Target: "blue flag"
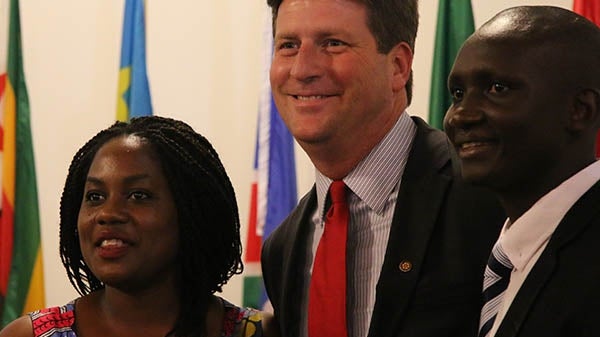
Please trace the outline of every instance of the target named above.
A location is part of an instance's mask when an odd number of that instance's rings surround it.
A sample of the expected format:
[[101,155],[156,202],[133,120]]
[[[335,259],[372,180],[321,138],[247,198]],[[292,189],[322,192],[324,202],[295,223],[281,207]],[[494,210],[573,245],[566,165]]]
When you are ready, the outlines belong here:
[[121,55],[117,105],[117,120],[126,121],[134,117],[152,115],[152,107],[148,80],[146,70],[145,26],[145,13],[143,0],[126,0],[123,24]]
[[268,310],[267,297],[264,289],[260,271],[260,253],[262,241],[284,220],[297,203],[297,193],[294,148],[294,139],[280,117],[271,95],[268,75],[272,53],[272,37],[270,15],[268,20],[265,24],[264,41],[265,41],[263,65],[263,76],[259,106],[254,162],[255,180],[252,187],[251,201],[247,242],[245,249],[245,269],[243,305]]

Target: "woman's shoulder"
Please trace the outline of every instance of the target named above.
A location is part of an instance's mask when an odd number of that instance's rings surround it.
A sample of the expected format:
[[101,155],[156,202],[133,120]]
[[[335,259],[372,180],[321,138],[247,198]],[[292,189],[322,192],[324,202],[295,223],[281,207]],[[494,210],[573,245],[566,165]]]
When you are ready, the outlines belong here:
[[223,337],[268,337],[279,336],[272,331],[279,331],[271,326],[274,322],[270,313],[251,308],[239,307],[231,303],[224,299],[222,299],[224,308],[224,322],[222,334]]
[[75,321],[74,310],[75,306],[74,301],[62,306],[51,307],[35,311],[29,314],[32,324],[35,337],[36,336],[46,335],[51,331],[61,332],[66,331],[71,331]]
[[222,337],[263,337],[261,323],[262,319],[262,315],[260,311],[254,309],[239,307],[231,303],[224,299],[222,300],[224,311]]
[[75,302],[74,301],[62,306],[50,307],[28,313],[30,319],[33,333],[33,336],[55,336],[56,332],[60,334],[64,333],[73,332],[72,328],[75,322],[74,310],[75,306]]
[[50,307],[34,311],[17,319],[6,326],[0,333],[0,337],[8,336],[15,337],[30,337],[46,335],[51,331],[70,331],[74,321],[74,301],[62,306]]
[[30,316],[26,315],[20,317],[8,324],[5,328],[0,331],[0,337],[34,337],[34,335],[31,321]]

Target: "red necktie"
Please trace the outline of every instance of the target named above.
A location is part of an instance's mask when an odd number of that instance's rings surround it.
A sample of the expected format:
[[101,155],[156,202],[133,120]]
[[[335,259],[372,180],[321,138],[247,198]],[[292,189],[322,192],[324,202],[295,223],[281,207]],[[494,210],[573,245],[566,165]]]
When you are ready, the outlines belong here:
[[309,292],[309,304],[308,325],[309,337],[347,337],[346,310],[346,241],[349,216],[348,206],[346,200],[346,186],[343,181],[338,180],[331,183],[330,190],[331,206],[326,216],[324,231],[320,240],[315,256]]

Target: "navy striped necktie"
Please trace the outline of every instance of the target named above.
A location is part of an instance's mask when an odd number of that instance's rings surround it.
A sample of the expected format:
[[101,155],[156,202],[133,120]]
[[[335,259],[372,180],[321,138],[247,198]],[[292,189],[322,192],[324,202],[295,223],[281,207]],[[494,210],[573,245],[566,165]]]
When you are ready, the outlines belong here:
[[502,302],[503,295],[508,285],[513,266],[508,257],[504,252],[498,242],[492,250],[484,275],[483,293],[484,303],[481,313],[479,337],[483,337],[487,336],[493,325],[497,315],[499,307]]

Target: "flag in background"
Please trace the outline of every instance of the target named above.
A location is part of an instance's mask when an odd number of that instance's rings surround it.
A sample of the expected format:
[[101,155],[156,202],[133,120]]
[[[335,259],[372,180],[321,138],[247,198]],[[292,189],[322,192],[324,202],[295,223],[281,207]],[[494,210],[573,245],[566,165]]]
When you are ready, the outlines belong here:
[[[600,1],[596,0],[574,0],[573,5],[573,11],[587,18],[591,21],[600,27]],[[600,158],[600,131],[597,136],[596,145],[596,157]]]
[[120,67],[117,106],[117,120],[122,121],[127,121],[134,117],[152,115],[152,107],[148,80],[146,70],[145,25],[145,13],[143,0],[126,0],[124,13]]
[[[2,176],[2,168],[3,138],[2,116],[4,115],[5,100],[6,74],[6,64],[8,52],[7,50],[8,44],[9,12],[8,8],[9,0],[0,0],[0,177]],[[0,178],[0,192],[2,183]],[[1,202],[0,204],[0,217],[1,215]],[[0,309],[2,304],[2,302],[0,298]]]
[[261,84],[254,161],[255,180],[251,189],[251,200],[247,241],[245,252],[245,273],[243,293],[243,305],[256,308],[268,308],[267,298],[263,285],[260,266],[260,254],[262,243],[262,239],[267,237],[287,216],[297,203],[297,195],[294,150],[294,140],[280,117],[271,95],[269,80],[269,70],[272,54],[271,16],[267,15],[263,40],[264,40],[263,77]]
[[44,295],[38,200],[28,98],[22,62],[19,8],[18,0],[11,0],[10,4],[7,71],[4,87],[4,107],[2,123],[3,133],[2,177],[2,211],[0,221],[0,293],[3,298],[1,324],[3,326],[27,312],[44,307]]
[[[2,190],[2,166],[4,150],[3,142],[4,132],[3,119],[6,101],[5,97],[6,87],[6,64],[8,52],[7,48],[8,46],[9,14],[9,0],[0,1],[0,24],[2,25],[0,28],[0,193]],[[10,227],[2,225],[2,198],[0,194],[0,286],[0,329],[4,326],[1,319],[8,280],[8,276],[10,272],[10,261],[12,258],[12,239],[9,242],[8,239],[4,240],[3,238],[12,238],[12,226]]]
[[459,49],[462,44],[474,31],[474,22],[472,9],[470,0],[440,0],[439,2],[434,51],[430,93],[429,120],[430,125],[439,129],[443,129],[443,120],[446,112],[452,102],[451,97],[447,88],[447,79]]

